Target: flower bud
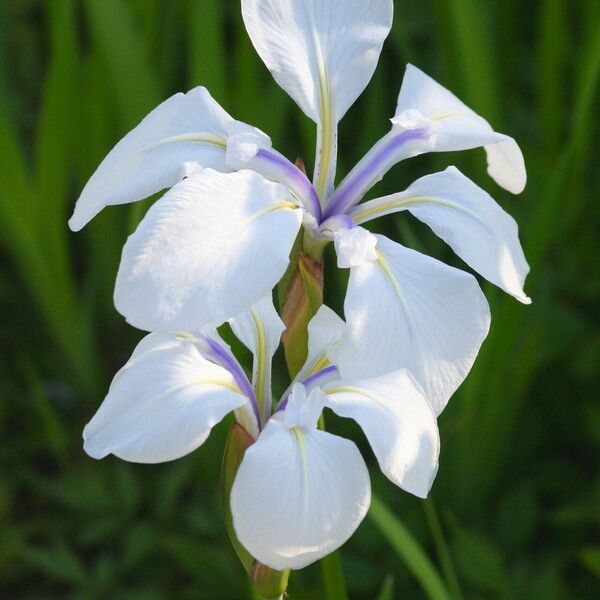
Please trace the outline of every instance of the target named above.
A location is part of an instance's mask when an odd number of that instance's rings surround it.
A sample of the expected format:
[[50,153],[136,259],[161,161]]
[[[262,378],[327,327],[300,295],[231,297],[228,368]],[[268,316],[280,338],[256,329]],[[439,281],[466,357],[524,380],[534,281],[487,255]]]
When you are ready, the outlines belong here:
[[288,370],[292,378],[299,372],[307,358],[308,346],[308,334],[307,327],[309,322],[323,303],[323,266],[321,261],[311,257],[303,252],[299,252],[297,256],[297,263],[287,283],[285,290],[280,290],[282,299],[281,310],[281,317],[286,326],[282,338]]

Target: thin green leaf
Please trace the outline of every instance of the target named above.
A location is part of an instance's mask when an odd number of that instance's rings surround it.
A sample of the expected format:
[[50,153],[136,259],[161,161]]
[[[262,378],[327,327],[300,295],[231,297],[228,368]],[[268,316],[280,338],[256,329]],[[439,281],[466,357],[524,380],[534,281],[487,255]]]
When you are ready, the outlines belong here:
[[335,552],[325,557],[320,561],[326,596],[330,600],[348,600],[348,595],[346,589],[340,553]]
[[434,541],[439,560],[448,586],[456,600],[462,600],[463,596],[457,576],[454,567],[451,555],[447,545],[434,503],[432,498],[427,498],[422,504],[432,537]]
[[188,44],[188,80],[190,87],[201,85],[207,87],[215,98],[226,107],[229,99],[226,84],[227,62],[223,32],[226,5],[220,0],[206,0],[202,3],[195,0],[188,0],[187,7],[188,16],[186,20],[188,28],[187,34]]
[[490,27],[489,18],[491,7],[475,0],[448,0],[446,4],[449,20],[451,49],[456,57],[459,76],[464,98],[478,112],[484,115],[492,123],[497,122],[500,111],[496,76],[496,60]]
[[451,598],[438,572],[416,540],[410,532],[376,495],[373,494],[369,515],[381,533],[395,550],[401,560],[419,583],[430,600],[450,600]]
[[117,107],[121,126],[125,130],[132,127],[146,114],[159,103],[162,95],[156,78],[143,51],[140,32],[137,28],[129,7],[121,0],[104,0],[100,2],[93,0],[85,0],[86,14],[93,36],[94,43],[104,60],[109,76],[109,82],[114,100]]
[[390,575],[386,577],[376,600],[393,600],[394,596],[394,578]]
[[37,372],[31,366],[27,370],[27,375],[28,379],[31,383],[34,405],[38,413],[42,427],[47,437],[48,443],[50,450],[59,464],[64,465],[67,459],[68,451],[68,439],[67,432],[55,408],[50,401]]
[[562,26],[565,21],[567,10],[567,2],[563,0],[549,0],[541,4],[539,55],[539,73],[544,75],[540,78],[540,106],[539,111],[546,147],[553,150],[557,148],[564,129],[564,120],[557,118],[557,115],[564,114],[565,95],[560,91],[564,80],[564,71],[566,66],[567,48],[567,37]]

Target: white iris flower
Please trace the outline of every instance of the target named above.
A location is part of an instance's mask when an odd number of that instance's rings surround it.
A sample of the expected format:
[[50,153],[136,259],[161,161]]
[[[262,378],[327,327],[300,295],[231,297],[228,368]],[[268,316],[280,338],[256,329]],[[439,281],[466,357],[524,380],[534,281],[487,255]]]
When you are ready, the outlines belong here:
[[270,383],[271,360],[284,328],[269,296],[231,321],[233,330],[254,355],[252,384],[226,345],[214,331],[198,335],[173,335],[151,334],[142,340],[123,369],[116,376],[105,400],[84,431],[85,449],[92,457],[101,458],[111,453],[128,461],[152,463],[174,460],[198,448],[207,438],[212,427],[231,411],[256,441],[247,449],[231,490],[231,509],[237,538],[256,559],[274,569],[300,568],[334,551],[348,539],[366,515],[370,502],[370,482],[366,466],[354,443],[316,428],[324,406],[341,416],[354,419],[363,430],[385,475],[393,482],[416,496],[426,497],[438,468],[439,440],[435,414],[419,385],[407,371],[399,370],[374,378],[341,378],[329,352],[340,344],[346,324],[331,310],[323,306],[309,324],[309,354],[305,365],[272,414]]
[[527,180],[522,154],[512,138],[495,132],[486,121],[416,67],[408,65],[390,130],[335,188],[338,123],[369,82],[392,24],[393,0],[242,0],[242,15],[255,48],[279,84],[318,127],[314,180],[272,148],[269,137],[255,128],[232,119],[202,87],[173,97],[160,105],[111,151],[82,192],[70,224],[78,230],[106,205],[136,201],[172,185],[171,190],[153,206],[125,246],[116,285],[115,304],[132,325],[148,331],[193,331],[218,324],[245,311],[278,284],[288,265],[290,250],[302,226],[313,249],[335,239],[339,267],[351,269],[344,314],[349,325],[336,359],[343,377],[369,377],[405,368],[414,374],[438,414],[470,369],[489,328],[489,307],[474,277],[379,235],[372,235],[360,225],[380,216],[406,210],[431,227],[471,268],[524,303],[531,302],[522,289],[529,268],[520,245],[515,221],[486,193],[453,167],[420,179],[403,192],[359,204],[367,193],[398,161],[427,152],[486,148],[489,174],[503,187],[518,194]]

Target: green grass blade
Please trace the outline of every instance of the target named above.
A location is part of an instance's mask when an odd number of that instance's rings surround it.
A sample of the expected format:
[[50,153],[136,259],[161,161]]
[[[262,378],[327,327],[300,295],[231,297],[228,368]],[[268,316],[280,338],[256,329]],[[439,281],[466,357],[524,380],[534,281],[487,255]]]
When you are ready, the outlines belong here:
[[[88,305],[88,312],[112,321],[117,318],[113,303],[113,282],[115,278],[127,229],[127,211],[125,207],[109,207],[99,214],[86,229],[85,240],[87,260],[83,287]],[[86,116],[80,132],[78,147],[80,151],[79,156],[79,167],[78,190],[82,189],[86,181],[97,167],[114,142],[114,124],[111,118],[111,104],[107,97],[105,85],[106,75],[103,62],[98,54],[94,54],[87,65],[86,76],[83,80],[79,96],[83,112]],[[144,206],[144,202],[134,204]]]
[[457,600],[461,600],[464,598],[453,563],[436,510],[435,505],[432,498],[427,498],[422,504],[429,527],[436,549],[445,579],[453,596]]
[[207,87],[213,96],[226,107],[229,101],[226,84],[227,60],[225,53],[225,42],[223,32],[225,13],[225,4],[219,0],[207,0],[200,2],[193,0],[189,0],[187,4],[188,17],[187,21],[188,55],[188,80],[190,87],[201,85]]
[[[111,99],[117,108],[119,132],[121,135],[134,126],[149,112],[165,98],[155,71],[151,67],[145,48],[143,32],[150,36],[148,30],[142,32],[133,18],[132,7],[121,0],[107,0],[100,2],[93,0],[85,0],[87,18],[92,34],[94,49],[102,59],[108,79],[111,84]],[[129,221],[134,228],[142,217],[144,207],[139,203],[133,203],[129,209]]]
[[326,595],[329,600],[348,600],[348,596],[343,575],[343,570],[341,558],[339,552],[335,552],[325,557],[320,561]]
[[49,330],[66,358],[71,370],[71,375],[84,393],[90,393],[97,381],[97,367],[90,340],[77,317],[77,307],[74,295],[68,291],[69,282],[65,279],[65,288],[58,287],[54,271],[48,268],[45,252],[44,233],[37,225],[34,209],[34,201],[36,197],[24,159],[9,123],[8,116],[0,102],[0,161],[4,167],[0,171],[0,218],[4,240],[12,254],[32,297],[39,308]]
[[388,576],[384,581],[383,585],[377,597],[377,600],[394,600],[394,579],[392,576]]
[[75,287],[71,270],[66,221],[71,202],[70,189],[76,154],[75,131],[79,128],[77,97],[79,88],[77,78],[77,46],[75,36],[75,19],[73,1],[51,1],[47,4],[52,53],[46,81],[35,143],[34,179],[35,193],[34,197],[38,243],[43,246],[45,269],[51,271],[55,280],[62,283],[55,293],[60,297],[60,305],[75,307]]
[[544,75],[540,77],[539,112],[546,147],[555,151],[564,132],[564,121],[556,116],[563,114],[565,97],[561,90],[564,79],[565,60],[567,56],[567,38],[564,34],[563,24],[567,13],[567,4],[565,0],[548,0],[541,4],[539,53],[539,73]]
[[447,39],[450,44],[449,53],[455,58],[453,72],[457,74],[460,90],[456,90],[471,107],[492,123],[497,123],[500,112],[497,80],[495,76],[497,72],[495,51],[489,18],[493,11],[489,4],[484,4],[475,0],[449,0],[441,4],[443,9],[440,15],[441,26],[447,29]]
[[387,540],[394,549],[400,559],[419,583],[430,600],[450,600],[451,598],[438,572],[414,537],[393,513],[375,494],[372,499],[369,515],[379,531]]
[[92,38],[95,46],[103,58],[106,66],[110,88],[117,108],[121,127],[125,130],[132,127],[146,114],[160,102],[162,93],[155,75],[143,50],[142,38],[136,26],[128,5],[121,0],[104,0],[100,2],[93,0],[85,0],[86,15],[92,34]]

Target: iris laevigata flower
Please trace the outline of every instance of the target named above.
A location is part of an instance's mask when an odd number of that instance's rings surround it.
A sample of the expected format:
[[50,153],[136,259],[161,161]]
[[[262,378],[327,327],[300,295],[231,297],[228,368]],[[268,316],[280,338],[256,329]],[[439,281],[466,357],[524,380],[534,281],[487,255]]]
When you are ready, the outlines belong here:
[[362,428],[385,475],[396,484],[417,496],[426,497],[438,468],[439,440],[435,414],[422,389],[405,369],[372,378],[341,378],[330,352],[340,345],[346,325],[329,307],[321,307],[309,325],[309,354],[305,365],[273,411],[269,397],[271,361],[284,327],[268,296],[232,321],[232,329],[254,354],[252,382],[215,330],[194,334],[150,334],[140,342],[129,361],[115,377],[105,401],[84,431],[86,452],[98,459],[110,453],[130,461],[148,463],[169,461],[190,453],[206,441],[212,427],[233,411],[237,420],[256,440],[245,453],[231,491],[231,508],[236,535],[249,552],[264,564],[275,569],[300,568],[335,550],[351,535],[367,513],[370,501],[370,484],[366,465],[353,442],[317,429],[317,421],[325,406],[343,417],[354,419]]
[[[513,139],[495,132],[485,120],[416,67],[407,67],[391,129],[335,188],[337,124],[369,82],[392,22],[392,0],[325,2],[313,0],[243,0],[242,13],[253,44],[275,78],[319,128],[314,182],[273,148],[267,135],[230,117],[203,88],[176,95],[159,106],[111,151],[82,192],[70,224],[77,230],[105,205],[136,201],[171,185],[171,190],[153,206],[125,246],[115,288],[115,305],[132,325],[148,331],[188,330],[221,323],[258,301],[278,283],[288,266],[290,250],[302,226],[309,245],[318,248],[335,239],[339,266],[352,271],[344,311],[350,326],[346,347],[356,358],[351,375],[409,368],[440,411],[470,369],[489,327],[489,308],[474,277],[381,236],[372,236],[361,225],[377,217],[406,210],[431,227],[474,270],[523,302],[530,302],[522,288],[528,270],[514,220],[484,191],[454,168],[421,178],[403,192],[360,204],[366,193],[399,161],[423,153],[485,147],[491,177],[514,194],[522,190],[526,177],[522,154]],[[370,335],[380,340],[368,357],[361,352],[363,338]]]
[[[234,119],[201,87],[168,98],[117,144],[94,173],[80,196],[69,225],[77,231],[107,205],[133,202],[170,188],[150,209],[125,245],[115,287],[115,305],[133,326],[150,332],[115,378],[104,402],[84,432],[86,450],[98,459],[110,453],[135,462],[160,462],[181,457],[204,443],[212,428],[230,412],[253,440],[242,459],[230,491],[234,533],[254,558],[274,569],[299,568],[334,550],[350,536],[368,510],[370,494],[367,470],[354,444],[316,428],[323,407],[359,422],[382,470],[394,483],[419,496],[426,496],[436,472],[439,449],[436,418],[470,370],[490,325],[489,307],[475,277],[364,228],[366,222],[405,210],[430,227],[469,267],[523,303],[531,302],[522,289],[528,269],[514,220],[483,190],[454,167],[418,179],[404,191],[365,201],[366,194],[399,162],[421,154],[485,148],[490,176],[501,186],[516,195],[527,182],[523,156],[514,139],[494,131],[490,124],[420,69],[408,64],[389,131],[337,184],[338,124],[368,84],[392,24],[393,0],[241,0],[242,15],[254,47],[278,83],[318,127],[313,179],[273,148],[270,138],[257,128]],[[350,270],[343,321],[323,307],[309,324],[307,361],[273,411],[271,388],[271,359],[284,329],[270,296],[288,269],[292,249],[298,240],[306,253],[319,262],[325,245],[334,243],[338,267]],[[251,381],[216,331],[229,320],[234,333],[255,354]]]

